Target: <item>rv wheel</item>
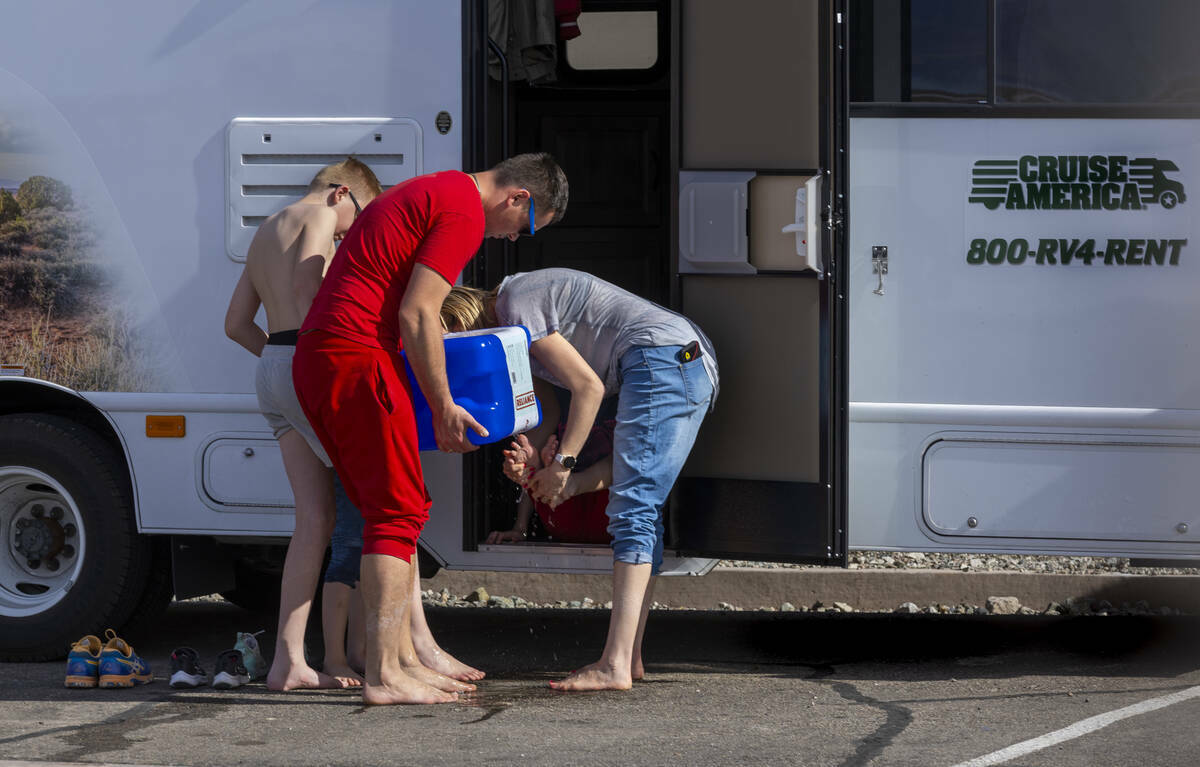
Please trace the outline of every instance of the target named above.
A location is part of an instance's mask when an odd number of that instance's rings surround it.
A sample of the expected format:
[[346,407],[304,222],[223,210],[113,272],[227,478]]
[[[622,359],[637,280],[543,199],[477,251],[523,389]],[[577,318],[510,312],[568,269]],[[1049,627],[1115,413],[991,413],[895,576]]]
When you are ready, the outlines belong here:
[[127,478],[122,463],[111,446],[89,429],[63,417],[40,414],[0,415],[0,636],[0,661],[38,661],[63,657],[73,641],[87,634],[97,634],[107,627],[120,628],[138,604],[145,589],[150,551],[146,541],[137,535]]
[[1174,208],[1178,201],[1178,197],[1176,193],[1172,191],[1165,191],[1160,195],[1159,202],[1163,208],[1168,209]]

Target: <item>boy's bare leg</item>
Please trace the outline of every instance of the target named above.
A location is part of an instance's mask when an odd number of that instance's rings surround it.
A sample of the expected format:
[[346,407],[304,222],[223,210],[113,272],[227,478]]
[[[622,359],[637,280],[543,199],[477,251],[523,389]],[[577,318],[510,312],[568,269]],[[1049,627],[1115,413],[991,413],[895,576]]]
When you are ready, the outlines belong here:
[[631,662],[631,675],[634,682],[643,679],[645,674],[643,662],[642,647],[646,625],[651,604],[656,578],[652,575],[648,581],[642,603],[641,612],[634,644]]
[[438,689],[448,692],[468,692],[476,689],[475,685],[444,674],[423,662],[416,648],[417,633],[424,634],[423,640],[437,646],[425,621],[420,591],[418,566],[414,565],[410,567],[411,575],[408,629],[406,633],[406,645],[403,639],[400,648],[400,663],[405,672],[422,682]]
[[576,671],[560,682],[549,682],[553,689],[572,691],[603,690],[626,690],[632,687],[632,667],[634,647],[643,613],[643,606],[651,577],[651,565],[614,562],[613,608],[605,648],[599,661]]
[[478,681],[486,676],[484,672],[462,663],[439,646],[432,634],[424,613],[420,587],[419,575],[413,567],[414,572],[411,614],[410,620],[413,645],[420,663],[427,668],[452,679],[467,682]]
[[338,688],[345,685],[332,677],[312,669],[303,658],[303,638],[325,550],[329,544],[334,522],[332,471],[322,464],[299,432],[291,429],[279,438],[284,465],[295,500],[295,529],[286,554],[281,587],[280,614],[275,650],[266,684],[270,690],[288,690],[300,688]]
[[361,560],[361,582],[365,612],[367,666],[363,688],[363,699],[365,704],[446,703],[457,701],[457,695],[436,689],[406,673],[400,663],[401,647],[405,644],[411,645],[408,610],[411,599],[411,567],[408,561],[384,554],[364,554]]
[[335,678],[346,687],[361,687],[362,677],[351,668],[347,656],[347,643],[350,603],[355,595],[354,589],[344,583],[338,582],[326,582],[323,587],[322,600],[322,627],[325,649],[323,665],[323,672]]

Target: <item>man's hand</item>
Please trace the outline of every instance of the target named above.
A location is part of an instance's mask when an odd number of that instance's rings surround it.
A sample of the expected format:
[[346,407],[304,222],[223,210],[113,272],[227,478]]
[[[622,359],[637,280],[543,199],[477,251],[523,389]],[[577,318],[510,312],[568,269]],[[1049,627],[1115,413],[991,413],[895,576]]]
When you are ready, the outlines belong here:
[[467,440],[466,430],[470,428],[483,438],[488,436],[487,430],[481,425],[462,407],[451,402],[434,414],[433,423],[437,445],[442,452],[463,453],[475,451],[478,447]]
[[553,462],[547,466],[537,471],[529,482],[528,491],[533,498],[554,508],[564,500],[563,493],[570,475],[570,471],[557,462]]

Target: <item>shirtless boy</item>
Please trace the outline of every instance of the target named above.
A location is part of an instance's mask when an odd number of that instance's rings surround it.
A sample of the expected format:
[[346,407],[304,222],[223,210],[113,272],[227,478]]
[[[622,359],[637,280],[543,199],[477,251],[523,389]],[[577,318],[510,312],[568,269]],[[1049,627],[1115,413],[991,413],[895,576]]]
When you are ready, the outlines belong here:
[[[347,232],[361,209],[382,191],[371,168],[355,158],[321,168],[304,197],[269,217],[258,229],[248,251],[245,267],[231,299],[225,320],[226,334],[260,358],[255,378],[260,407],[278,440],[295,503],[295,530],[289,544],[282,575],[279,628],[267,685],[274,690],[357,686],[361,681],[343,671],[336,677],[316,671],[304,661],[303,637],[325,550],[334,526],[333,476],[329,460],[296,401],[291,373],[296,336],[332,259],[336,241]],[[254,321],[260,303],[265,307],[269,332],[265,333]]]

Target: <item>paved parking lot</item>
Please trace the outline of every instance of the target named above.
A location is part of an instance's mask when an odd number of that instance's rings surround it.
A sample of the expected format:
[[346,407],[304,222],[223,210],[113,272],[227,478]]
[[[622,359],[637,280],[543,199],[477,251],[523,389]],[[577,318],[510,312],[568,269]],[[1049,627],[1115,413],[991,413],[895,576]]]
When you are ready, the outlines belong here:
[[[67,690],[61,686],[62,664],[0,664],[0,760],[189,765],[716,764],[864,765],[1008,765],[1072,767],[1102,764],[1191,765],[1200,749],[1200,652],[1200,619],[1189,617],[1013,617],[662,611],[653,614],[647,639],[650,678],[628,693],[560,694],[544,683],[597,655],[608,614],[603,610],[431,609],[430,619],[446,647],[491,672],[477,695],[452,705],[365,709],[352,692],[273,694],[258,683],[235,691],[173,691],[162,681],[131,690]],[[173,645],[193,644],[207,663],[234,640],[234,631],[269,627],[273,619],[219,603],[184,603],[173,606],[152,637],[128,637],[161,673]]]

